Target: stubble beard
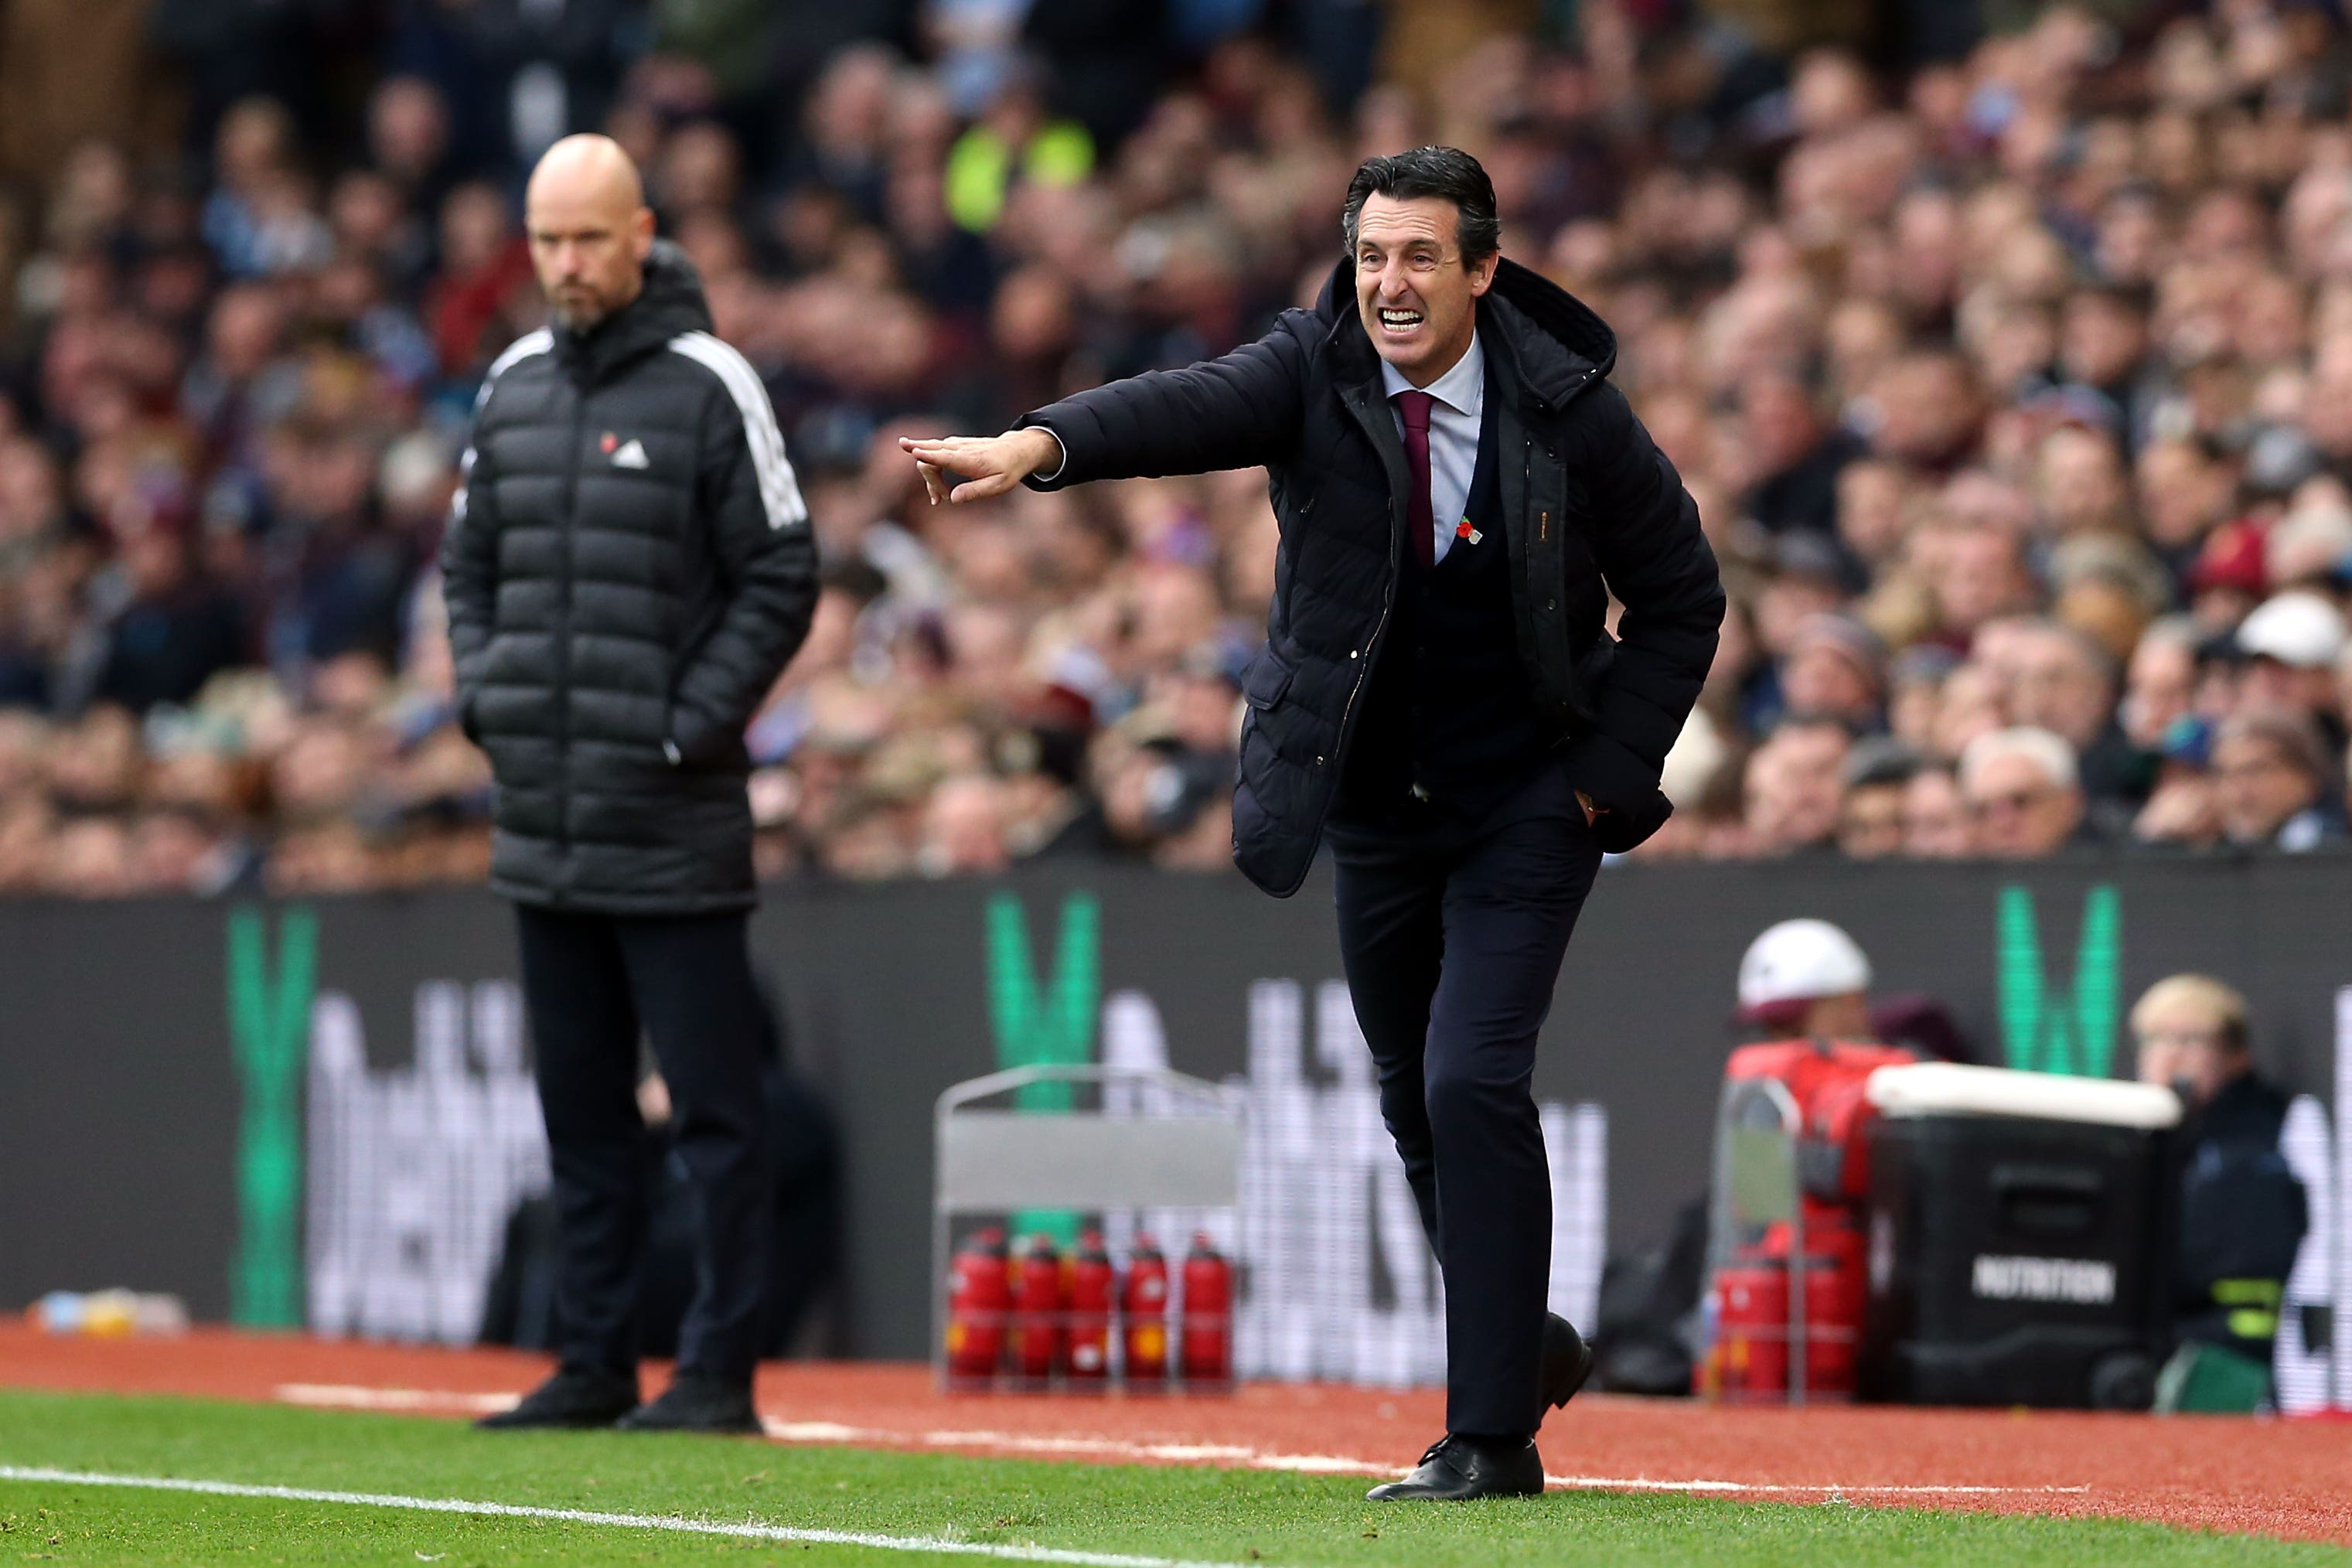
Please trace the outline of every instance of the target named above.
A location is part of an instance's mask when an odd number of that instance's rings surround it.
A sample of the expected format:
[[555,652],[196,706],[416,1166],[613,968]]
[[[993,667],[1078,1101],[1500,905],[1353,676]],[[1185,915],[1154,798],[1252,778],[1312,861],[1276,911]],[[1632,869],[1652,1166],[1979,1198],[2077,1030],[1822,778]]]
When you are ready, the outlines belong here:
[[592,293],[579,305],[566,305],[560,297],[551,295],[548,301],[551,314],[561,326],[574,333],[584,334],[593,330],[611,313],[604,301]]

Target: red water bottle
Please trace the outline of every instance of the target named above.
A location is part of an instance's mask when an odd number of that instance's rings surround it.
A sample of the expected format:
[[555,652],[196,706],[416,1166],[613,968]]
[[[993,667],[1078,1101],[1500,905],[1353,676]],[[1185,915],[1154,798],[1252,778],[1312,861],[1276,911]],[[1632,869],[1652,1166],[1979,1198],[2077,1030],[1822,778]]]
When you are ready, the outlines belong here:
[[1091,1230],[1083,1233],[1076,1251],[1069,1260],[1065,1295],[1067,1302],[1067,1382],[1075,1391],[1099,1392],[1106,1386],[1110,1366],[1110,1342],[1116,1277],[1100,1233]]
[[1133,1243],[1122,1301],[1124,1372],[1127,1387],[1140,1392],[1158,1392],[1165,1387],[1169,1372],[1169,1340],[1167,1323],[1169,1274],[1165,1259],[1150,1236],[1139,1234]]
[[1702,1393],[1710,1392],[1727,1403],[1786,1402],[1790,1365],[1789,1275],[1786,1257],[1759,1256],[1729,1263],[1715,1271],[1711,1283],[1716,1315],[1715,1340],[1704,1367]]
[[1231,1389],[1234,1377],[1232,1323],[1233,1278],[1231,1265],[1217,1250],[1207,1233],[1198,1233],[1183,1265],[1183,1306],[1181,1337],[1181,1372],[1186,1388],[1212,1392]]
[[1110,1379],[1110,1312],[1118,1302],[1118,1274],[1110,1266],[1110,1254],[1103,1247],[1103,1232],[1091,1228],[1077,1239],[1077,1251],[1070,1259],[1070,1278],[1063,1293],[1070,1303],[1070,1386],[1080,1392],[1101,1392]]
[[950,1262],[946,1349],[950,1388],[985,1389],[992,1383],[1003,1355],[1006,1316],[1011,1304],[1011,1284],[1005,1236],[1001,1228],[988,1227],[971,1236]]
[[1023,1252],[1013,1287],[1013,1363],[1020,1383],[1032,1387],[1045,1386],[1058,1368],[1063,1325],[1062,1261],[1051,1238],[1042,1234],[1033,1237]]

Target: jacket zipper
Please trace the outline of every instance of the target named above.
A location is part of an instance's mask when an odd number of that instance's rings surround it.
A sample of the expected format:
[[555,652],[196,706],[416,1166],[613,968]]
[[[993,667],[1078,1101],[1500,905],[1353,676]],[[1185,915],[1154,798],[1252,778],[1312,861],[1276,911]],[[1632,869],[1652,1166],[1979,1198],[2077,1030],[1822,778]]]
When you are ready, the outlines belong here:
[[571,447],[560,512],[562,556],[560,564],[556,640],[557,741],[558,744],[557,837],[559,851],[567,857],[571,841],[569,817],[571,799],[572,759],[570,752],[572,693],[569,678],[570,650],[570,621],[572,600],[572,576],[576,563],[576,499],[584,438],[587,384],[575,378],[573,384],[574,402],[571,427]]
[[[1385,579],[1382,606],[1360,663],[1360,668],[1344,706],[1331,765],[1335,773],[1343,763],[1355,706],[1380,650],[1397,590],[1397,560],[1402,526],[1396,500],[1392,496],[1391,514],[1391,562]],[[1370,415],[1367,406],[1355,397],[1344,399],[1379,449],[1377,437],[1370,428]],[[1327,815],[1330,793],[1326,792],[1325,803]]]
[[1341,722],[1336,744],[1336,756],[1344,759],[1353,709],[1381,646],[1387,620],[1393,604],[1394,585],[1392,582],[1361,662],[1362,667],[1343,706]]

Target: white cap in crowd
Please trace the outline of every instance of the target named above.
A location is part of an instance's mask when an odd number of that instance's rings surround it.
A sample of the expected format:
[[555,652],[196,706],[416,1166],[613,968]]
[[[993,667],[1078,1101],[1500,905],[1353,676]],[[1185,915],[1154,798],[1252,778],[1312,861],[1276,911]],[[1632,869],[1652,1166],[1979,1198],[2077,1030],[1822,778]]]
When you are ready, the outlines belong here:
[[2342,614],[2322,595],[2299,589],[2277,595],[2254,609],[2242,623],[2237,633],[2238,647],[2246,656],[2268,658],[2293,668],[2311,669],[2331,668],[2342,654],[2347,635]]

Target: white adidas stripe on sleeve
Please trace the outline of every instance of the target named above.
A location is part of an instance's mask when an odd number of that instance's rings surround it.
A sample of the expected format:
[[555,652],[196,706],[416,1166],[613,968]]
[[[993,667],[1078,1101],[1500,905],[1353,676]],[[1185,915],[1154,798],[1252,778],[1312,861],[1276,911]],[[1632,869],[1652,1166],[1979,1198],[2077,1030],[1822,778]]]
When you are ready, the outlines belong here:
[[[550,329],[539,329],[515,341],[492,362],[478,392],[474,411],[478,418],[485,405],[499,375],[520,360],[551,351],[553,339]],[[467,513],[468,490],[477,456],[475,447],[468,444],[460,459],[460,482],[452,500],[452,521],[462,521]]]
[[757,478],[765,512],[772,530],[804,523],[809,515],[769,399],[757,372],[738,352],[709,333],[695,331],[672,339],[669,348],[707,366],[719,376],[738,407]]
[[497,379],[504,371],[523,359],[551,351],[553,342],[551,331],[542,328],[516,340],[494,360],[486,374],[477,396],[476,410],[478,414],[486,402]]

